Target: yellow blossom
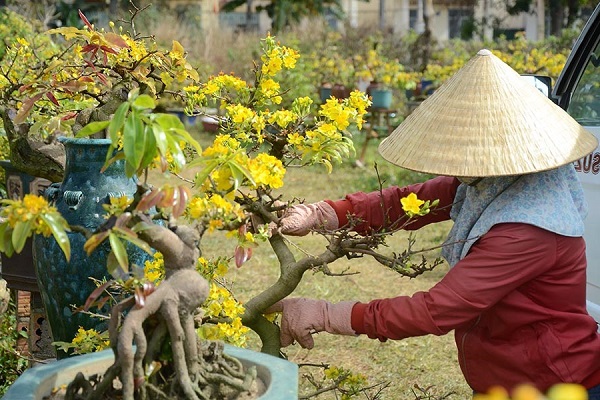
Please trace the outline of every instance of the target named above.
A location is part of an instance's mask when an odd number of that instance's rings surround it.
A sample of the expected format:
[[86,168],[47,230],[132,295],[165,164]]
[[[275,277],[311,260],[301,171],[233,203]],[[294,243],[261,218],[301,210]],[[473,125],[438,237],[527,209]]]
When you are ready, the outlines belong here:
[[269,119],[269,123],[273,124],[277,124],[279,127],[284,128],[297,119],[297,115],[291,111],[287,110],[278,110],[271,115]]
[[254,111],[242,105],[237,104],[233,105],[227,107],[227,111],[229,116],[231,117],[233,122],[237,124],[242,124],[246,122],[251,122],[254,115]]
[[419,213],[421,205],[423,205],[424,201],[419,199],[415,193],[410,193],[409,195],[401,199],[402,209],[408,214],[406,215],[412,216]]

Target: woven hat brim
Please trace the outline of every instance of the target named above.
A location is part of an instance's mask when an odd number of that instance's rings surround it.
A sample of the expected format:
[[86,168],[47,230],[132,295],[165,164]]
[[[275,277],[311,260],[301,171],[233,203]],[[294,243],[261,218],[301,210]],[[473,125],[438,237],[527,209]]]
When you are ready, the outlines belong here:
[[598,145],[597,139],[569,115],[533,86],[520,77],[518,73],[487,50],[480,52],[412,112],[379,146],[379,153],[389,162],[411,170],[433,174],[463,177],[477,177],[518,175],[548,170],[574,161],[592,152]]

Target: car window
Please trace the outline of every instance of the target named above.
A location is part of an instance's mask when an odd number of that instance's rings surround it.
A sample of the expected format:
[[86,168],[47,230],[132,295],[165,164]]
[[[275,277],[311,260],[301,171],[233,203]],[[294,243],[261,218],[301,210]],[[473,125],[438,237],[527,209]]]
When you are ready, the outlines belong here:
[[585,69],[577,86],[573,92],[571,100],[567,110],[569,114],[584,126],[600,126],[600,44],[590,55]]

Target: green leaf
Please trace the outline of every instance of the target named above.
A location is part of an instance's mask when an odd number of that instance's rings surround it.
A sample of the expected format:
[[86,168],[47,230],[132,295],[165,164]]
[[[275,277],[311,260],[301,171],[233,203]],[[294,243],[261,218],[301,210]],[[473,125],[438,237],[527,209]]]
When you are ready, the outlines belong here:
[[144,168],[151,164],[156,156],[157,152],[157,148],[155,136],[152,126],[148,125],[145,128],[145,132],[144,136],[146,140],[145,141],[145,146],[142,159],[140,163],[140,168]]
[[[219,161],[214,159],[209,161],[208,161],[203,169],[196,175],[195,182],[198,185],[202,185],[204,182],[208,177],[219,165]],[[194,163],[199,165],[199,162]]]
[[107,271],[116,279],[121,279],[125,280],[128,276],[127,271],[122,269],[113,251],[111,251],[107,257]]
[[235,161],[235,154],[230,156],[228,160],[225,164],[231,170],[232,176],[235,181],[235,188],[242,184],[244,176],[246,177],[252,185],[255,185],[255,182],[252,177],[249,171]]
[[165,131],[168,131],[172,129],[176,129],[185,130],[185,126],[177,116],[172,114],[160,113],[156,113],[154,119],[157,123],[162,126]]
[[134,108],[139,109],[154,109],[155,107],[155,103],[154,99],[150,96],[146,94],[142,94],[135,99],[132,105]]
[[140,248],[149,254],[152,255],[154,252],[151,246],[146,242],[134,235],[133,235],[127,231],[117,228],[113,228],[113,232],[114,231],[119,233],[121,238],[127,241]]
[[52,234],[59,246],[63,252],[67,261],[69,261],[71,253],[70,242],[67,233],[68,230],[66,221],[61,216],[56,214],[49,213],[47,214],[40,215],[41,219],[50,227]]
[[134,87],[128,94],[128,101],[131,102],[135,100],[139,94],[139,87]]
[[14,248],[12,244],[12,228],[8,225],[8,221],[7,223],[2,224],[3,228],[2,232],[2,236],[0,238],[1,243],[3,248],[0,251],[4,252],[9,258],[14,252]]
[[124,246],[123,242],[119,239],[118,234],[111,232],[109,235],[109,240],[112,251],[121,269],[126,272],[128,271],[128,257],[125,246]]
[[83,247],[84,251],[89,255],[107,238],[110,232],[110,231],[106,230],[108,231],[104,231],[94,234],[86,240]]
[[115,148],[111,145],[108,152],[107,153],[105,162],[101,169],[101,172],[103,172],[113,163],[119,160],[121,160],[125,158],[125,156],[123,152],[117,152],[113,157],[113,151]]
[[124,168],[126,176],[130,178],[137,174],[137,169],[134,167],[128,162],[125,163],[125,168]]
[[19,221],[16,223],[12,233],[12,239],[11,237],[12,244],[16,253],[20,253],[24,246],[28,237],[31,235],[32,231],[33,222],[34,221],[30,220],[25,222]]
[[155,137],[155,142],[157,147],[162,155],[164,155],[167,153],[168,145],[167,135],[166,135],[165,131],[161,125],[157,123],[154,123],[152,127],[153,132]]
[[6,221],[0,224],[0,252],[5,252],[7,247],[6,246],[10,244],[6,242],[6,237],[7,229],[10,230],[9,225],[7,221]]
[[118,132],[122,129],[125,119],[126,114],[129,110],[129,103],[124,101],[117,109],[108,127],[108,131],[112,142],[115,146],[118,140]]
[[192,146],[196,151],[199,155],[202,151],[202,149],[199,143],[184,129],[175,129],[173,130],[179,138],[183,140],[188,144]]
[[130,113],[125,122],[125,126],[123,134],[123,149],[127,162],[136,170],[138,169],[143,156],[145,146],[144,129],[142,121],[137,114],[132,112]]
[[243,180],[246,175],[240,166],[235,163],[236,162],[231,161],[226,164],[229,169],[230,169],[234,182],[234,190],[236,190],[240,187],[243,182]]
[[108,127],[111,121],[93,121],[84,126],[76,135],[77,138],[86,137],[96,133],[105,129]]
[[168,147],[172,157],[173,157],[173,162],[179,170],[185,166],[186,162],[185,156],[176,138],[171,136],[167,136],[167,140],[169,145]]

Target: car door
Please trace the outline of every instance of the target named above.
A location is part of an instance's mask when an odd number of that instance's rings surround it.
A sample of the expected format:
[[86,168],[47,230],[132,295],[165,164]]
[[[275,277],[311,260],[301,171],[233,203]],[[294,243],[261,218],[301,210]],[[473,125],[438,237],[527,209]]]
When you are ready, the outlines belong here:
[[[600,137],[600,3],[584,27],[551,94],[551,98],[581,124],[598,138]],[[575,162],[575,166],[584,189],[589,208],[589,213],[586,219],[585,237],[587,245],[588,275],[587,280],[587,304],[589,312],[600,323],[600,149],[597,148],[593,153]]]

